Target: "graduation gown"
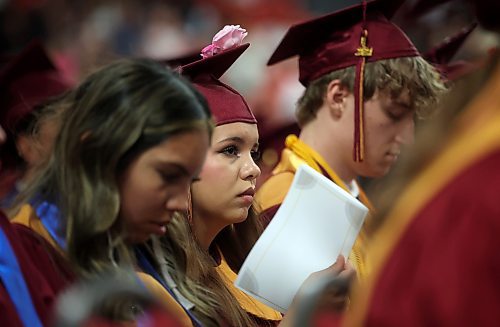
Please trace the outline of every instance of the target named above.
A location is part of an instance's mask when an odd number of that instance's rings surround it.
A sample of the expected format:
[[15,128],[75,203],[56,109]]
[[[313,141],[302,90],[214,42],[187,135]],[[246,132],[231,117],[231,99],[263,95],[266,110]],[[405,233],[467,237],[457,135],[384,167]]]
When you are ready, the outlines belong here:
[[354,294],[351,310],[345,320],[345,326],[498,326],[500,322],[500,257],[498,253],[500,246],[500,200],[499,196],[500,172],[500,71],[498,65],[483,89],[457,120],[443,150],[409,185],[399,199],[374,239],[372,256],[373,262],[373,273],[364,286],[360,287]]
[[[280,161],[274,170],[272,176],[261,186],[257,192],[255,200],[255,206],[264,224],[267,225],[272,219],[276,213],[284,199],[292,183],[296,171],[300,165],[306,164],[322,174],[345,190],[350,192],[345,184],[319,154],[300,140],[294,135],[289,135],[286,140],[286,148],[283,150]],[[366,240],[365,230],[362,227],[349,258],[357,272],[358,276],[363,279],[367,275],[369,270],[365,254]],[[359,200],[369,208],[372,213],[373,207],[360,186],[358,185],[360,191]]]
[[[138,276],[141,281],[153,295],[155,295],[164,306],[165,310],[177,320],[181,326],[189,327],[193,326],[190,318],[184,309],[158,281],[147,273],[138,272]],[[22,206],[20,212],[11,220],[19,225],[20,228],[30,229],[47,241],[52,247],[53,251],[57,251],[61,254],[65,254],[63,250],[45,227],[32,206],[27,204]]]
[[[56,298],[73,281],[74,276],[65,259],[42,238],[26,227],[16,224],[11,224],[5,216],[0,214],[0,226],[16,259],[21,273],[18,277],[23,279],[28,293],[20,303],[16,298],[23,293],[19,291],[12,294],[8,293],[9,285],[3,283],[0,287],[0,300],[2,308],[0,318],[1,325],[10,326],[16,326],[25,319],[26,312],[32,305],[41,324],[48,327],[52,322],[52,316]],[[18,320],[12,310],[16,302],[22,304],[22,311],[17,308]],[[6,255],[6,249],[2,249],[2,256]]]

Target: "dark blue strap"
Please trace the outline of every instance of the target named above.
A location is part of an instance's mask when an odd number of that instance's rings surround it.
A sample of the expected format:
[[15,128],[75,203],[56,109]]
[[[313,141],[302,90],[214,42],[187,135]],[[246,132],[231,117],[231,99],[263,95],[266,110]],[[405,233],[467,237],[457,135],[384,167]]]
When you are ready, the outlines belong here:
[[[143,250],[138,247],[135,247],[135,252],[137,260],[139,266],[143,271],[151,276],[162,285],[167,292],[177,301],[177,299],[174,293],[155,269],[147,257]],[[179,304],[184,310],[191,320],[194,326],[199,327],[203,326],[199,321],[190,311],[185,308],[178,302]]]
[[2,229],[0,227],[0,278],[12,301],[15,307],[19,317],[25,326],[42,327],[42,324],[35,309],[29,292],[21,270],[15,255],[7,237]]
[[59,210],[57,206],[47,201],[43,201],[36,205],[36,213],[45,228],[53,239],[54,239],[61,249],[66,249],[66,238],[64,228],[62,228],[62,221],[60,215]]

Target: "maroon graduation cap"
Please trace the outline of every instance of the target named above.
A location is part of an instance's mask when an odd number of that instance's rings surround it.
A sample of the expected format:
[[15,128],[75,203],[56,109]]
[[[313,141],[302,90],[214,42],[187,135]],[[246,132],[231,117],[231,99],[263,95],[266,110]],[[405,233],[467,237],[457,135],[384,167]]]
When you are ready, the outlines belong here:
[[474,23],[464,28],[454,35],[450,37],[448,37],[439,44],[422,55],[425,59],[436,67],[439,71],[444,79],[449,81],[453,81],[476,69],[478,64],[473,62],[469,62],[461,60],[452,62],[451,60],[461,47],[467,38],[477,25],[477,23]]
[[[257,122],[247,103],[241,94],[228,85],[218,80],[233,64],[249,46],[249,42],[221,52],[210,57],[201,59],[185,64],[180,67],[181,74],[190,78],[194,85],[206,98],[217,125],[220,125],[237,122],[242,122],[255,124]],[[176,62],[175,58],[172,62]]]
[[355,111],[354,160],[363,162],[364,152],[363,97],[363,81],[364,67],[366,63],[386,59],[405,57],[418,56],[419,52],[401,29],[389,21],[402,3],[402,0],[377,0],[368,2],[364,1],[360,4],[292,26],[287,32],[267,63],[271,65],[294,56],[299,56],[299,80],[305,87],[312,81],[333,71],[352,66],[356,66],[356,77],[354,89],[355,103]]
[[15,56],[4,66],[0,72],[0,101],[1,105],[0,120],[1,125],[9,132],[15,133],[17,124],[30,113],[37,106],[50,97],[58,95],[62,93],[70,88],[70,84],[64,79],[50,59],[42,45],[38,42],[33,42],[20,53]]
[[[500,11],[500,1],[496,0],[465,0],[471,4],[472,4],[478,21],[484,28],[496,31],[500,31],[500,22],[498,18],[498,14]],[[438,6],[448,2],[452,2],[455,0],[418,0],[413,7],[408,13],[408,16],[417,17],[425,14]],[[458,0],[454,1],[458,3]]]

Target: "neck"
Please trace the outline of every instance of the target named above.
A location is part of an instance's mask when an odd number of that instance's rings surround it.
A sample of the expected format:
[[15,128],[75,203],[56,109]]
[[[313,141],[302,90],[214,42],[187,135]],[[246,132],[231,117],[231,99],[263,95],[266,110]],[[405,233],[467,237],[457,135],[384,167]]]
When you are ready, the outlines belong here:
[[[356,178],[356,174],[350,167],[350,162],[347,161],[353,159],[349,156],[343,157],[344,153],[340,147],[340,142],[331,141],[339,138],[332,131],[332,126],[327,126],[326,122],[328,121],[318,116],[318,117],[303,127],[300,134],[299,139],[318,153],[335,173],[339,176],[346,185],[350,185],[352,181]],[[320,133],[317,131],[323,131]]]
[[215,238],[218,234],[225,226],[215,226],[212,222],[215,220],[209,219],[205,219],[208,217],[201,218],[199,214],[193,213],[193,231],[196,239],[198,243],[203,250],[207,251]]

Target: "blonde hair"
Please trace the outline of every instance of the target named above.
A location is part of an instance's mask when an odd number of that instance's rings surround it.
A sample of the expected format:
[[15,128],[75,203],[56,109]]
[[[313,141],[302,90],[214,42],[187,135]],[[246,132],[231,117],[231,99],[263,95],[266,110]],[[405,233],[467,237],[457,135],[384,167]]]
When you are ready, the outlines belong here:
[[[441,95],[446,89],[436,69],[420,57],[404,57],[367,63],[365,67],[363,90],[365,101],[369,100],[374,94],[376,90],[387,91],[392,97],[396,98],[404,91],[408,89],[412,107],[416,110],[416,115],[423,118],[432,113]],[[352,93],[354,89],[355,67],[350,66],[325,75],[313,81],[306,89],[297,104],[296,116],[300,127],[315,119],[317,112],[323,103],[325,94],[329,83],[334,80],[339,80]]]
[[133,261],[122,236],[120,223],[118,219],[120,204],[118,184],[119,175],[133,159],[148,149],[166,140],[169,136],[191,130],[203,130],[210,137],[213,126],[206,101],[188,82],[168,69],[152,61],[143,59],[131,59],[116,62],[101,69],[88,77],[71,95],[72,107],[63,113],[61,129],[50,160],[37,175],[32,185],[20,195],[13,210],[17,210],[22,203],[29,202],[34,205],[43,200],[53,203],[59,208],[66,234],[68,256],[77,272],[85,276],[113,268],[116,264],[131,265]]

